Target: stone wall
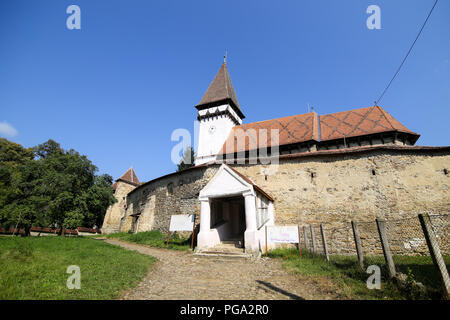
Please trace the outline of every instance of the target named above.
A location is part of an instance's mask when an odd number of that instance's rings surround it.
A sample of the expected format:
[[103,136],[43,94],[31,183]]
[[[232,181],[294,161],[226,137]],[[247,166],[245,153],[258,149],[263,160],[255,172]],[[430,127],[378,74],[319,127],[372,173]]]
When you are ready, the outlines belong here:
[[128,195],[127,200],[127,210],[126,218],[122,220],[122,225],[120,231],[128,231],[132,229],[133,221],[131,214],[140,214],[138,221],[137,231],[144,231],[157,229],[164,233],[168,231],[170,220],[170,216],[176,214],[196,214],[196,223],[199,223],[200,204],[198,200],[198,195],[200,191],[207,183],[217,170],[219,165],[208,166],[204,166],[165,176],[147,183]]
[[[234,169],[251,179],[274,199],[275,224],[280,225],[298,224],[299,226],[324,223],[326,230],[343,228],[333,233],[336,241],[330,245],[336,247],[336,253],[352,253],[354,249],[350,224],[351,220],[363,222],[374,222],[375,218],[394,220],[417,217],[418,213],[442,214],[450,212],[450,175],[443,169],[450,169],[450,151],[390,150],[371,150],[360,153],[342,153],[305,157],[281,157],[278,169],[274,175],[265,174],[265,165],[232,165]],[[122,222],[120,231],[132,230],[133,222],[132,214],[141,214],[134,231],[157,229],[163,232],[167,232],[172,214],[197,214],[197,224],[200,210],[198,194],[218,169],[219,165],[197,167],[186,171],[161,177],[139,187],[128,195],[126,215]],[[371,230],[365,234],[363,229],[361,237],[377,237]],[[374,243],[373,248],[373,252],[378,251],[378,245]]]
[[418,213],[441,213],[450,212],[450,174],[445,174],[444,169],[450,168],[450,153],[426,154],[383,150],[349,155],[342,154],[286,159],[280,159],[278,171],[273,175],[265,175],[262,166],[241,165],[234,168],[251,179],[275,199],[275,224],[296,224],[305,225],[322,223],[339,227],[352,220],[363,221],[372,221],[377,217],[389,220],[407,217],[416,217]]
[[319,224],[323,223],[328,235],[330,252],[353,254],[355,249],[350,221],[364,222],[360,228],[361,238],[367,254],[378,254],[382,252],[375,222],[376,218],[388,220],[391,228],[388,232],[394,251],[399,254],[428,253],[424,240],[417,215],[421,213],[440,214],[450,213],[450,175],[444,171],[450,167],[450,153],[403,152],[382,150],[350,155],[329,155],[318,157],[308,157],[280,160],[279,168],[275,175],[265,175],[262,166],[241,165],[233,167],[244,175],[251,177],[253,181],[275,199],[275,224],[280,225],[297,224],[301,226],[315,225],[317,246],[321,248]]
[[102,227],[102,233],[108,234],[109,233],[114,233],[119,231],[120,227],[121,218],[125,215],[126,199],[128,193],[136,188],[136,186],[122,181],[117,181],[117,186],[114,195],[118,201],[108,208],[104,218],[104,221]]

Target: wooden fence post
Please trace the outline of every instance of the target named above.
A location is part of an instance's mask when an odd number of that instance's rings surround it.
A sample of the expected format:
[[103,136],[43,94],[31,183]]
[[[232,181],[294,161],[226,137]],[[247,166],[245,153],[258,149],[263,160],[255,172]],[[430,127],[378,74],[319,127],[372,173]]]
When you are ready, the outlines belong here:
[[316,245],[314,232],[313,225],[310,225],[310,229],[312,241],[312,252],[315,253],[316,251]]
[[327,246],[325,233],[324,229],[323,224],[320,224],[320,228],[321,232],[323,245],[324,251],[325,256],[327,261],[329,261],[329,257],[328,250]]
[[166,242],[166,246],[168,246],[168,243],[170,235],[170,231],[168,231],[167,236]]
[[363,253],[360,236],[358,226],[356,222],[352,221],[351,221],[354,237],[355,244],[358,258],[358,261],[361,268],[362,269],[364,270],[364,260]]
[[303,226],[303,231],[304,241],[305,247],[308,251],[308,244],[309,244],[308,240],[307,231],[307,227],[305,226]]
[[438,270],[443,284],[445,296],[446,299],[450,299],[450,279],[447,268],[442,256],[436,236],[432,228],[431,222],[428,214],[419,214],[419,218],[425,237],[429,250],[431,256],[434,264]]
[[383,252],[388,269],[389,274],[389,278],[393,279],[396,275],[395,265],[392,256],[388,241],[386,232],[385,221],[383,220],[379,220],[377,217],[376,221],[379,234],[382,246]]

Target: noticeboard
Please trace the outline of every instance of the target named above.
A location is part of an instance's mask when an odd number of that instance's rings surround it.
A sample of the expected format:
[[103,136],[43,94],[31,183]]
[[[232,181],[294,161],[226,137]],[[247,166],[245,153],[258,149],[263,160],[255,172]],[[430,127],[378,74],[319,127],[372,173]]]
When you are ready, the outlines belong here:
[[296,225],[294,226],[268,226],[267,229],[267,237],[268,242],[277,243],[299,243],[299,235],[298,226]]
[[194,220],[195,216],[193,214],[189,214],[187,215],[172,215],[171,217],[169,230],[170,232],[179,231],[192,231],[194,226]]

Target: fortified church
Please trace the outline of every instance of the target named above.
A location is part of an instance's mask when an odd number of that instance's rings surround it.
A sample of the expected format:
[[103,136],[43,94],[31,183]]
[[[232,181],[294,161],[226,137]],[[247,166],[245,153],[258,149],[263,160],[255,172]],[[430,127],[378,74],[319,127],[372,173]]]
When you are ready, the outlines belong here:
[[258,122],[243,123],[245,109],[240,107],[225,61],[196,107],[199,123],[199,138],[195,166],[154,179],[145,183],[140,182],[133,169],[129,170],[112,185],[118,201],[107,210],[102,229],[103,233],[147,231],[157,229],[163,232],[168,232],[171,214],[195,214],[197,226],[195,236],[197,250],[217,247],[224,243],[232,243],[246,252],[257,253],[265,249],[265,225],[306,225],[323,223],[331,227],[338,227],[351,221],[372,221],[376,218],[390,219],[416,217],[418,213],[442,213],[450,211],[449,187],[450,183],[450,147],[432,147],[415,145],[420,135],[410,130],[379,105],[322,115],[312,112]]

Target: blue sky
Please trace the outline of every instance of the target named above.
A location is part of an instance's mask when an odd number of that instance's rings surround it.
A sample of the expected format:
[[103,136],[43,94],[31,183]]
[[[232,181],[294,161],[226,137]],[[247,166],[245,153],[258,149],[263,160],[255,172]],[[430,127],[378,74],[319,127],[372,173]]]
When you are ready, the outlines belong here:
[[[17,131],[2,135],[29,148],[52,138],[66,148],[72,148],[89,157],[99,168],[100,173],[109,173],[116,179],[132,165],[143,182],[174,171],[176,167],[171,161],[171,150],[176,143],[170,140],[172,130],[179,128],[193,129],[197,104],[222,63],[224,51],[228,50],[228,68],[247,123],[307,112],[308,102],[320,115],[372,105],[387,84],[409,48],[434,1],[367,1],[359,0],[337,1],[261,1],[218,1],[66,0],[2,0],[0,4],[0,124],[5,129],[5,122]],[[421,134],[419,145],[449,145],[448,123],[450,114],[450,1],[440,1],[406,63],[380,104],[384,108],[411,130]],[[381,30],[369,30],[366,26],[366,7],[374,4],[381,8]],[[81,7],[81,30],[66,29],[67,8],[71,3]]]

